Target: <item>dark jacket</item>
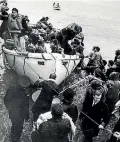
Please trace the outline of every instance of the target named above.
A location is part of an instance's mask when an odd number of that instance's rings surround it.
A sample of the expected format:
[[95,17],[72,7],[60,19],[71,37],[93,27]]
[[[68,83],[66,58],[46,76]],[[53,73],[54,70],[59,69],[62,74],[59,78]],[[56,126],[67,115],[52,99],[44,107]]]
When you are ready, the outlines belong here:
[[78,117],[78,110],[76,105],[72,104],[68,105],[70,104],[63,104],[64,112],[68,114],[72,119],[73,122],[75,123]]
[[[68,40],[69,37],[66,36],[66,37],[63,36],[62,31],[60,33],[59,31],[56,37],[61,47],[64,49],[64,53],[67,54],[71,54],[72,50],[71,46],[69,45]],[[66,33],[64,34],[68,34],[68,35],[70,34]]]
[[36,137],[32,138],[32,142],[69,142],[68,137],[67,137],[70,132],[70,121],[67,119],[61,119],[58,121],[56,121],[52,119],[51,119],[46,122],[42,123],[39,127],[38,134],[37,133],[36,138],[34,138]]
[[39,96],[33,106],[32,109],[33,114],[36,114],[36,119],[33,121],[36,121],[38,117],[41,113],[44,113],[50,111],[52,100],[54,96],[58,96],[59,95],[55,92],[57,91],[58,93],[58,86],[54,81],[50,80],[46,81],[43,81],[41,85],[42,89],[42,90]]
[[[108,122],[108,108],[107,106],[102,100],[96,104],[97,105],[92,106],[93,102],[93,95],[89,94],[86,94],[86,96],[85,100],[83,104],[83,107],[82,112],[83,112],[96,122],[99,124],[101,124],[103,121],[106,125]],[[83,133],[84,131],[86,135],[88,135],[97,136],[99,131],[98,126],[99,125],[97,125],[88,118],[81,113],[79,117],[79,118],[83,120],[82,125]],[[91,131],[87,131],[85,130],[90,130],[91,128]]]
[[109,80],[109,75],[115,70],[111,67],[112,68],[108,68],[106,72],[106,75]]
[[20,118],[25,118],[26,120],[29,116],[29,99],[25,91],[21,86],[17,85],[13,86],[10,86],[8,89],[4,98],[4,103],[9,112],[9,114],[10,118],[14,116],[14,120],[16,116],[14,115],[18,114],[22,117]]
[[8,13],[5,11],[3,11],[0,16],[0,19],[3,20],[3,21],[0,28],[0,37],[2,37],[2,34],[7,30],[8,22]]
[[108,111],[112,112],[113,110],[115,105],[119,99],[120,86],[120,82],[118,81],[113,81],[111,80],[107,82],[108,86],[108,91],[106,97],[106,102],[110,110]]

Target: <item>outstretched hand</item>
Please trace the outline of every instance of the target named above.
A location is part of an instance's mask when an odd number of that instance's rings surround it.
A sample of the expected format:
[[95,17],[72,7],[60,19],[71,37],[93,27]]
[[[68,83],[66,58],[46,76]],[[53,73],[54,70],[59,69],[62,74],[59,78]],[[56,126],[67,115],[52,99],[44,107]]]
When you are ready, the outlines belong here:
[[101,124],[97,127],[100,129],[104,129],[104,128]]
[[120,132],[116,132],[112,135],[114,136],[118,139],[120,139]]

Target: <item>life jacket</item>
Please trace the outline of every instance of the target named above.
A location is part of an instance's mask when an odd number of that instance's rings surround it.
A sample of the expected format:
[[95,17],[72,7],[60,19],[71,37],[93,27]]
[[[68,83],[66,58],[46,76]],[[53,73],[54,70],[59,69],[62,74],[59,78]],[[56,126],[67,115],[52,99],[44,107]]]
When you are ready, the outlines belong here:
[[23,29],[22,24],[22,20],[23,16],[22,15],[18,15],[14,20],[11,14],[10,14],[8,18],[8,26],[9,30],[13,31],[14,30],[22,30]]

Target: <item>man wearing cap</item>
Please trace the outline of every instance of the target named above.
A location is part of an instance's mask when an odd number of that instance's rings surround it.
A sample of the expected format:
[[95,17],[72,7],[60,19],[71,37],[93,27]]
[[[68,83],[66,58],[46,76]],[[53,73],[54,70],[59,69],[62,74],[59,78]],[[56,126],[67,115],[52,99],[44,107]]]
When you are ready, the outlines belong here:
[[37,121],[39,115],[41,114],[49,111],[51,107],[52,100],[54,96],[58,96],[60,94],[56,93],[58,92],[58,86],[55,82],[56,77],[56,73],[55,75],[54,73],[50,75],[49,79],[44,81],[41,83],[38,82],[37,84],[36,82],[37,86],[42,87],[41,93],[40,94],[33,106],[32,108],[33,116],[33,121],[36,122],[36,119]]
[[11,132],[11,141],[14,142],[18,142],[21,136],[21,132],[22,134],[24,120],[26,120],[26,122],[29,118],[29,99],[25,90],[25,88],[29,86],[30,85],[30,81],[29,78],[25,77],[18,77],[16,74],[16,79],[14,76],[14,84],[11,85],[7,90],[6,94],[4,98],[4,103],[6,107],[8,110],[9,114],[9,118],[10,118],[12,123]]
[[[82,122],[82,128],[85,138],[84,137],[84,142],[92,142],[92,138],[98,135],[99,129],[104,128],[105,124],[109,123],[108,122],[108,108],[104,101],[103,102],[102,93],[100,90],[100,86],[101,86],[98,82],[94,81],[92,81],[91,84],[94,89],[94,91],[92,93],[89,91],[86,92],[86,96],[84,101],[82,110],[79,117]],[[85,116],[86,115],[88,116]]]

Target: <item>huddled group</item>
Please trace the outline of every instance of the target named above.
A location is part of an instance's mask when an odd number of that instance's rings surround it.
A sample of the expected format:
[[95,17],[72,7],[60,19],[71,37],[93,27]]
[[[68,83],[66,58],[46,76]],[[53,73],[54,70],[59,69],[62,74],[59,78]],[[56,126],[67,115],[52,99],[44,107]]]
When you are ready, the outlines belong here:
[[[35,24],[30,24],[30,20],[29,20],[28,16],[26,16],[19,14],[19,12],[17,8],[13,8],[11,14],[8,14],[8,8],[2,8],[1,11],[1,17],[0,19],[3,20],[0,30],[0,37],[4,39],[5,43],[6,44],[2,45],[9,49],[13,50],[14,49],[18,50],[20,52],[25,52],[27,51],[33,53],[43,53],[47,52],[58,53],[64,52],[66,54],[73,55],[77,53],[75,52],[81,53],[79,54],[83,53],[83,49],[84,43],[83,44],[84,37],[81,26],[80,26],[75,23],[70,24],[66,27],[60,30],[55,29],[52,24],[48,22],[49,18],[47,17],[43,17]],[[49,43],[49,46],[46,46],[46,44],[48,45]]]

